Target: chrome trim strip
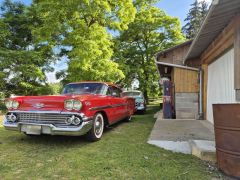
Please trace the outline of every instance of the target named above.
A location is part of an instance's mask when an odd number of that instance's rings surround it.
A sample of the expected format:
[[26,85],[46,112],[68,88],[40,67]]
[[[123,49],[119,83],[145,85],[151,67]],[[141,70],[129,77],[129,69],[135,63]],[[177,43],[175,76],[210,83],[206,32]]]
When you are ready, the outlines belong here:
[[88,117],[83,113],[73,112],[57,111],[37,111],[39,110],[30,111],[32,110],[28,111],[15,110],[13,111],[8,111],[8,113],[36,113],[51,114],[63,114],[72,115],[76,115],[80,116],[83,120],[83,121],[87,121],[92,119],[92,117]]
[[109,108],[113,108],[122,106],[126,106],[129,104],[125,103],[123,104],[119,104],[104,106],[100,106],[89,108],[89,110],[101,110]]
[[126,103],[122,104],[111,105],[113,106],[111,107],[116,107],[125,106],[129,105]]
[[110,106],[101,106],[89,108],[89,110],[102,110],[103,109],[112,108],[112,106],[108,105]]
[[54,113],[59,114],[63,111],[46,111],[32,110],[25,111],[19,110],[15,110],[13,111],[7,111],[11,113],[11,112],[14,113]]

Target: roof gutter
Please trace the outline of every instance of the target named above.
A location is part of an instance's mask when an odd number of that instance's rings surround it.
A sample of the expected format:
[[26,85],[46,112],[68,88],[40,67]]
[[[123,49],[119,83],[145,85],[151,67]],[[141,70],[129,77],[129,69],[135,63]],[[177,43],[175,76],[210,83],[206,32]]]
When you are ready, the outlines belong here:
[[174,67],[179,68],[190,70],[195,71],[200,71],[198,70],[200,69],[196,68],[185,66],[174,64],[169,63],[161,62],[156,61],[155,63],[158,65],[162,65]]
[[219,4],[219,0],[213,0],[213,1],[210,7],[209,11],[206,16],[200,28],[200,29],[194,39],[189,49],[187,54],[184,59],[183,64],[185,65],[186,62],[189,56],[197,41],[198,40],[200,35],[208,20],[210,16],[211,16],[213,11],[218,4]]

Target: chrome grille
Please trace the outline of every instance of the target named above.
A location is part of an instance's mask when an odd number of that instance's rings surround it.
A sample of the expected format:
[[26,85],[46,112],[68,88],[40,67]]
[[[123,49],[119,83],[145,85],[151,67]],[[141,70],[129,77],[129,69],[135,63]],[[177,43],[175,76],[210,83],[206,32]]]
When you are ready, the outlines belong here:
[[141,103],[139,102],[135,102],[135,105],[136,107],[140,106]]
[[48,124],[59,125],[63,125],[67,124],[65,122],[66,118],[70,116],[70,115],[63,114],[51,113],[16,113],[19,122],[33,123],[40,124]]

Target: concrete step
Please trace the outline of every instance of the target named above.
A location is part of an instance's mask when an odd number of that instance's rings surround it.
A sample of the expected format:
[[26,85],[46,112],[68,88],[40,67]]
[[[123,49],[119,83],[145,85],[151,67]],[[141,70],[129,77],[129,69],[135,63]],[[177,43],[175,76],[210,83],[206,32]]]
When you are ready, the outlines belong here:
[[182,98],[176,97],[175,102],[178,103],[182,103],[186,102],[193,103],[198,103],[198,99],[185,98],[181,97]]
[[197,112],[198,111],[198,107],[186,108],[188,107],[176,107],[177,112],[178,111],[187,112],[195,112],[193,111]]
[[180,110],[181,111],[176,110],[176,118],[179,119],[196,119],[197,116],[197,112],[193,112],[195,111],[191,112],[190,111],[188,112],[184,112]]
[[176,98],[182,98],[180,97],[184,98],[187,98],[198,99],[198,93],[176,93]]
[[201,159],[202,160],[207,161],[216,162],[216,154],[215,141],[198,140],[190,140],[189,142],[191,149],[192,155],[193,155]]
[[176,102],[175,106],[177,107],[175,108],[198,108],[198,103],[189,102],[185,101],[186,102]]

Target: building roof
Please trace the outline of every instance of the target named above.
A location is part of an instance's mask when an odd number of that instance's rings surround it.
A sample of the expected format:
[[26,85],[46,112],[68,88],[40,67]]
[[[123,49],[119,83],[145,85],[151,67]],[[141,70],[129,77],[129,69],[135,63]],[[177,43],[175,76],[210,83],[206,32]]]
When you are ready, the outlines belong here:
[[212,4],[206,17],[202,24],[202,25],[199,31],[194,39],[186,56],[184,60],[184,62],[189,59],[196,58],[200,56],[203,52],[213,41],[222,31],[229,23],[233,17],[240,13],[240,0],[213,0]]
[[171,51],[184,46],[192,43],[193,40],[190,40],[186,41],[182,43],[172,47],[164,50],[157,53],[156,56],[157,58],[160,54],[161,55],[165,53],[167,53]]

